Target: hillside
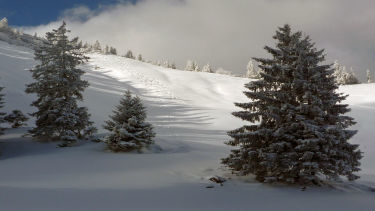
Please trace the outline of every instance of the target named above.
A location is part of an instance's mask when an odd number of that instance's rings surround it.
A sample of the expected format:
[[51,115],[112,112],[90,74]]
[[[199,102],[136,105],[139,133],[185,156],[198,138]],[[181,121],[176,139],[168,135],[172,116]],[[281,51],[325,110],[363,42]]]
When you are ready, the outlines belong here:
[[[220,158],[226,156],[230,148],[223,144],[228,138],[225,132],[241,125],[241,121],[231,116],[230,112],[238,110],[232,103],[247,101],[241,91],[248,79],[216,74],[190,72],[168,69],[112,55],[89,54],[90,61],[81,67],[86,71],[85,77],[90,83],[90,87],[85,91],[83,104],[88,107],[101,136],[105,134],[101,126],[117,104],[123,92],[128,89],[140,96],[147,108],[149,120],[156,128],[156,146],[143,154],[131,153],[124,154],[107,152],[103,143],[86,143],[70,148],[56,148],[56,143],[38,143],[21,136],[28,128],[10,129],[0,140],[0,210],[172,210],[371,210],[375,205],[374,199],[375,175],[375,142],[373,141],[375,120],[375,84],[363,84],[340,87],[340,91],[350,95],[347,100],[352,109],[351,114],[359,123],[354,127],[360,131],[351,141],[359,144],[364,154],[360,173],[361,179],[354,183],[348,182],[333,184],[333,188],[309,188],[303,192],[297,187],[282,187],[259,184],[250,178],[238,178],[230,175],[220,166]],[[34,96],[24,94],[25,84],[31,82],[31,76],[27,69],[32,67],[35,63],[32,50],[0,41],[0,85],[5,86],[6,100],[6,110],[21,109],[26,112],[34,110],[29,105]],[[218,175],[233,177],[222,186],[215,186],[212,190],[205,187],[210,184],[208,177]]]

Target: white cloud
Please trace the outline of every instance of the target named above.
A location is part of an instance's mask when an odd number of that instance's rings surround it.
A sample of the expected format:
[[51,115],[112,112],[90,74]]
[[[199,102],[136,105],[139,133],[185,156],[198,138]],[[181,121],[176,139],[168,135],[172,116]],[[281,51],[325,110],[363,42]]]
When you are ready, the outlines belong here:
[[60,25],[62,19],[66,20],[73,34],[91,42],[98,40],[116,47],[123,53],[128,49],[132,49],[135,53],[142,53],[146,59],[159,60],[166,59],[175,60],[180,67],[184,66],[187,59],[195,59],[202,65],[208,61],[216,67],[222,67],[237,73],[244,73],[246,65],[250,57],[265,56],[264,45],[274,45],[272,37],[277,27],[287,23],[291,24],[293,30],[301,30],[310,35],[320,49],[325,47],[329,63],[336,59],[345,65],[353,66],[360,76],[364,78],[365,69],[369,68],[375,70],[375,50],[374,45],[375,29],[373,25],[375,21],[375,14],[373,10],[375,3],[371,0],[316,0],[312,1],[302,0],[260,0],[256,1],[234,0],[143,0],[135,4],[121,3],[94,11],[82,6],[65,11],[59,20],[50,24],[25,29],[30,33],[38,32],[38,34],[44,33]]

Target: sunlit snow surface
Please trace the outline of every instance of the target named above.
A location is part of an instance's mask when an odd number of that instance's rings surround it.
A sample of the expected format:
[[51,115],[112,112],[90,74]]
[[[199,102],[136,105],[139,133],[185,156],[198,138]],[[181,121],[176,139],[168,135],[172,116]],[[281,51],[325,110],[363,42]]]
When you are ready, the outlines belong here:
[[[88,107],[101,136],[106,132],[101,127],[125,90],[129,89],[141,97],[147,108],[149,120],[155,127],[157,133],[156,146],[142,154],[132,153],[112,153],[105,150],[105,145],[98,143],[85,143],[69,148],[56,148],[56,143],[39,143],[20,137],[28,128],[11,129],[0,139],[0,210],[206,210],[374,210],[375,204],[375,143],[375,84],[345,86],[339,89],[349,95],[347,101],[351,106],[352,110],[351,114],[358,122],[355,127],[360,132],[350,141],[360,144],[364,154],[362,161],[361,179],[354,183],[333,184],[333,188],[309,188],[302,192],[298,186],[290,187],[263,185],[256,182],[250,177],[244,178],[233,177],[220,166],[220,159],[226,156],[231,149],[223,144],[227,140],[226,131],[239,127],[243,122],[231,116],[230,112],[238,110],[232,102],[246,102],[243,85],[248,79],[208,73],[199,73],[168,69],[116,56],[90,54],[91,60],[81,67],[87,72],[84,78],[90,82],[90,87],[85,91],[83,104]],[[35,96],[24,94],[25,84],[32,80],[30,74],[27,70],[35,64],[32,51],[26,48],[13,46],[0,41],[0,85],[5,86],[6,100],[6,110],[21,109],[26,112],[34,111],[29,105]],[[211,184],[207,179],[214,175],[229,176],[233,178],[221,186],[210,189],[205,188]]]

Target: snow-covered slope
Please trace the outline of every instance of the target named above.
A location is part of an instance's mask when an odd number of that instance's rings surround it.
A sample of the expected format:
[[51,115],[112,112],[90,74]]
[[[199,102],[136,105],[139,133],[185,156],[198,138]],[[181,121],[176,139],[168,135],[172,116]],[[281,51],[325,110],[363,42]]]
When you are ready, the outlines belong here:
[[[247,101],[241,92],[248,79],[215,74],[190,72],[168,69],[116,56],[91,54],[89,62],[83,66],[87,73],[85,77],[92,85],[85,91],[83,104],[88,107],[96,126],[100,129],[99,133],[105,133],[101,126],[119,100],[124,90],[129,89],[140,96],[147,107],[150,122],[154,124],[157,135],[155,148],[143,154],[131,153],[112,153],[105,150],[105,146],[100,143],[88,143],[70,148],[56,148],[56,143],[39,143],[20,137],[27,128],[9,130],[6,135],[0,137],[0,210],[355,210],[372,210],[375,205],[374,197],[375,175],[375,145],[372,139],[375,135],[375,84],[366,84],[341,87],[341,91],[350,95],[347,101],[353,109],[351,115],[355,117],[358,123],[355,127],[360,131],[351,141],[360,144],[364,154],[362,164],[361,179],[355,183],[335,184],[336,189],[324,188],[310,188],[303,192],[297,187],[281,187],[258,184],[250,178],[236,178],[212,189],[205,188],[211,183],[207,179],[213,175],[230,176],[220,167],[220,158],[224,157],[230,149],[222,143],[227,140],[226,132],[239,126],[243,123],[229,114],[236,109],[232,102]],[[29,105],[34,96],[24,94],[25,84],[31,81],[30,73],[24,69],[34,66],[32,51],[26,48],[13,46],[0,41],[0,85],[5,86],[7,111],[17,108],[30,113],[33,109]]]

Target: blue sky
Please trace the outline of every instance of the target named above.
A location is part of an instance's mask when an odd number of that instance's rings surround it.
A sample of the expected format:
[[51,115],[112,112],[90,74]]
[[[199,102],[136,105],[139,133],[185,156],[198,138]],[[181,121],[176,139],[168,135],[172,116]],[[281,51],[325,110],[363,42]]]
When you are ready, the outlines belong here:
[[[67,9],[82,5],[85,5],[92,9],[96,9],[101,5],[106,5],[113,4],[119,2],[119,0],[0,0],[0,18],[7,17],[10,25],[23,26],[33,26],[42,24],[46,24],[57,19],[60,16],[61,12]],[[125,0],[133,2],[136,0]]]

